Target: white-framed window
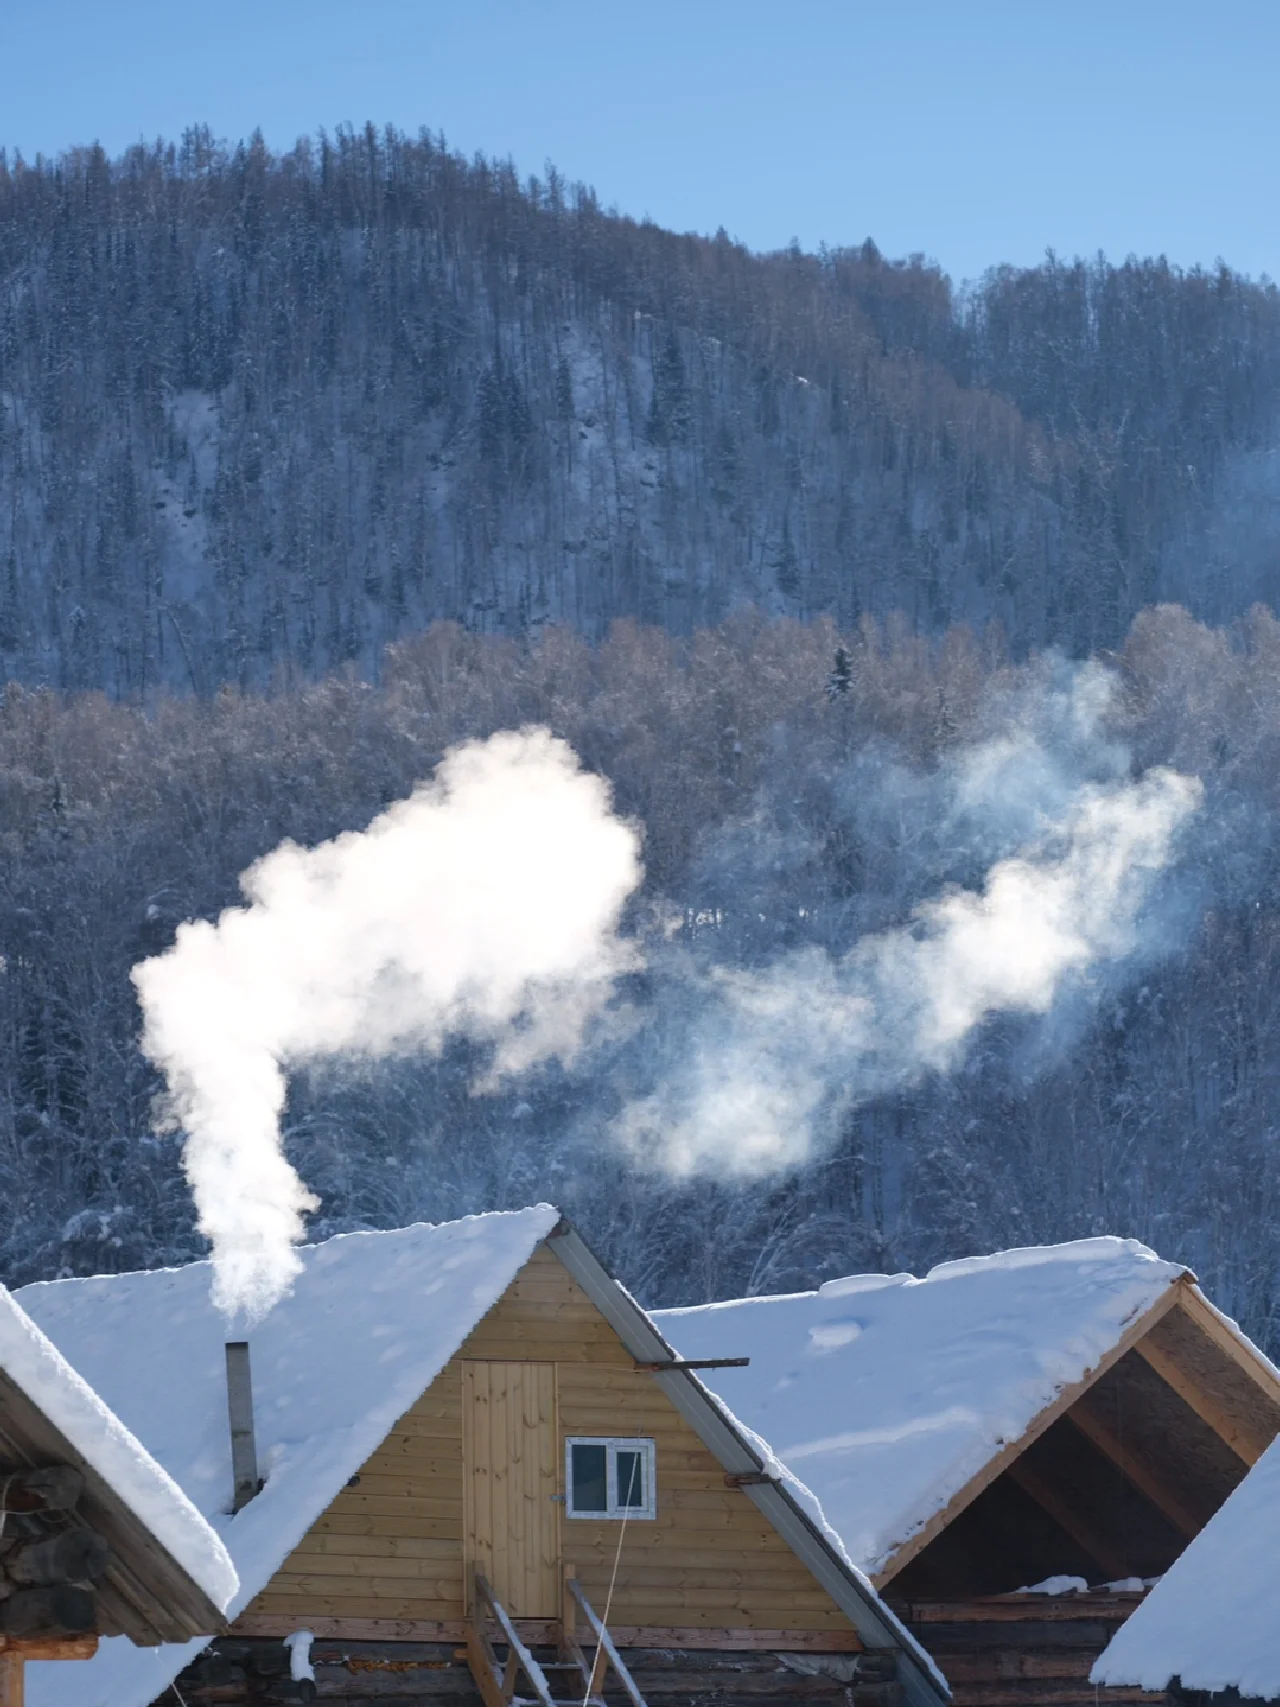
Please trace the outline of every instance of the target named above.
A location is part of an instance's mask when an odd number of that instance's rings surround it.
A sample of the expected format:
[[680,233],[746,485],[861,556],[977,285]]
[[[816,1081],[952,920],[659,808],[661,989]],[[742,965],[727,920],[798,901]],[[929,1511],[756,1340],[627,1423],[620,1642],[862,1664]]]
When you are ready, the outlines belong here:
[[568,1517],[588,1519],[653,1519],[656,1515],[656,1451],[653,1439],[613,1437],[569,1437],[565,1444],[565,1504]]

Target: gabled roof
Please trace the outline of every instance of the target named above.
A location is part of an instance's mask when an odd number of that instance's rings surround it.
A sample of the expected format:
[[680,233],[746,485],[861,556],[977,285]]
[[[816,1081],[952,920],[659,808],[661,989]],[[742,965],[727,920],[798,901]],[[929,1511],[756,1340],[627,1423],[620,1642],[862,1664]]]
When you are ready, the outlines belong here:
[[749,1368],[710,1371],[707,1379],[740,1417],[767,1437],[780,1458],[811,1488],[854,1561],[883,1584],[967,1492],[984,1485],[1035,1427],[1057,1415],[1082,1381],[1121,1353],[1144,1327],[1194,1283],[1186,1271],[1133,1241],[1105,1237],[945,1263],[920,1279],[907,1274],[854,1276],[826,1283],[816,1291],[656,1312],[654,1319],[686,1358],[749,1355]]
[[[292,1293],[250,1332],[258,1455],[266,1486],[237,1516],[226,1516],[232,1486],[225,1386],[226,1323],[210,1302],[210,1265],[38,1284],[24,1289],[21,1300],[53,1340],[77,1360],[223,1537],[241,1578],[232,1617],[259,1593],[323,1511],[450,1359],[545,1239],[634,1355],[642,1361],[667,1362],[674,1354],[641,1308],[610,1276],[554,1208],[543,1206],[436,1225],[342,1236],[300,1251],[303,1267]],[[844,1556],[805,1493],[689,1371],[672,1369],[654,1377],[726,1470],[776,1478],[745,1489],[871,1645],[901,1647],[908,1698],[917,1707],[934,1707],[947,1691],[931,1662]],[[144,1653],[107,1641],[94,1660],[77,1665],[71,1680],[38,1663],[29,1668],[29,1707],[147,1707],[198,1651],[200,1642]]]
[[1236,1688],[1242,1696],[1280,1698],[1280,1463],[1280,1439],[1267,1451],[1119,1631],[1092,1669],[1091,1682],[1164,1691],[1172,1677],[1180,1677],[1184,1690],[1211,1691]]
[[[291,1295],[250,1331],[256,1437],[264,1490],[234,1517],[228,1515],[232,1485],[224,1349],[229,1325],[210,1301],[211,1267],[206,1261],[175,1269],[35,1284],[21,1290],[21,1303],[66,1356],[78,1366],[217,1530],[234,1562],[241,1584],[228,1610],[233,1617],[261,1590],[316,1519],[443,1367],[559,1219],[556,1209],[541,1207],[389,1232],[341,1236],[301,1251],[303,1267]],[[205,1644],[201,1640],[145,1651],[122,1641],[105,1641],[94,1659],[71,1667],[35,1662],[28,1666],[28,1707],[147,1707]]]
[[0,1457],[5,1471],[58,1463],[76,1467],[85,1480],[74,1518],[98,1533],[112,1549],[109,1566],[96,1591],[100,1619],[107,1627],[147,1644],[216,1632],[238,1584],[234,1568],[222,1543],[182,1491],[5,1289],[0,1288]]

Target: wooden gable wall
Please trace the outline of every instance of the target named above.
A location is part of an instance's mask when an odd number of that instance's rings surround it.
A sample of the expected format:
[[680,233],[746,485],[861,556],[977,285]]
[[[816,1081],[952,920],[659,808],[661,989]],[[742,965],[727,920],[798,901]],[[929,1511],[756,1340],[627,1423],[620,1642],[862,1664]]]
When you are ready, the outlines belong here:
[[885,1591],[902,1600],[949,1600],[1004,1593],[1054,1575],[1081,1576],[1091,1583],[1163,1574],[1229,1495],[1280,1429],[1280,1388],[1271,1369],[1239,1342],[1196,1293],[1185,1287],[1116,1360],[1094,1374],[1043,1430],[1034,1430],[998,1474],[976,1493],[916,1555],[883,1573]]
[[[388,1620],[418,1626],[433,1620],[452,1628],[464,1618],[464,1544],[463,1365],[471,1361],[538,1362],[553,1365],[559,1490],[563,1493],[563,1441],[574,1435],[647,1436],[656,1441],[657,1519],[626,1524],[609,1622],[624,1641],[645,1630],[653,1641],[713,1629],[753,1646],[785,1633],[811,1636],[811,1646],[854,1648],[858,1646],[845,1616],[741,1491],[726,1486],[723,1469],[649,1376],[638,1372],[617,1335],[554,1255],[542,1246],[425,1393],[398,1422],[349,1486],[338,1495],[236,1625],[265,1635],[279,1621],[325,1629],[329,1620],[378,1620],[383,1633],[392,1634]],[[621,1524],[568,1518],[559,1506],[562,1561],[573,1566],[589,1598],[601,1611],[607,1599]]]

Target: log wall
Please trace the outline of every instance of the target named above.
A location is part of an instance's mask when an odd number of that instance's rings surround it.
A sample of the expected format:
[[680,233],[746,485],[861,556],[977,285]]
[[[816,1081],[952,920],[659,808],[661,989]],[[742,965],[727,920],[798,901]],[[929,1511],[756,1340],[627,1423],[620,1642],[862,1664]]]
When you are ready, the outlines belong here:
[[1099,1689],[1088,1681],[1091,1668],[1117,1630],[1142,1600],[1139,1594],[1099,1593],[1063,1596],[1013,1595],[967,1602],[889,1602],[895,1611],[935,1660],[951,1686],[953,1707],[1131,1707],[1139,1703],[1164,1704],[1167,1697],[1134,1689]]
[[[649,1707],[799,1707],[803,1703],[846,1707],[851,1698],[848,1674],[853,1662],[834,1663],[831,1676],[809,1665],[804,1657],[755,1652],[628,1650],[626,1661]],[[452,1644],[375,1644],[346,1641],[320,1641],[311,1651],[319,1697],[356,1707],[483,1707],[481,1697],[458,1649]],[[274,1707],[291,1699],[287,1662],[279,1642],[221,1639],[179,1677],[176,1687],[189,1707]],[[887,1707],[894,1696],[863,1686],[854,1690],[855,1707]],[[168,1692],[158,1707],[174,1699]],[[547,1649],[538,1658],[553,1657]]]

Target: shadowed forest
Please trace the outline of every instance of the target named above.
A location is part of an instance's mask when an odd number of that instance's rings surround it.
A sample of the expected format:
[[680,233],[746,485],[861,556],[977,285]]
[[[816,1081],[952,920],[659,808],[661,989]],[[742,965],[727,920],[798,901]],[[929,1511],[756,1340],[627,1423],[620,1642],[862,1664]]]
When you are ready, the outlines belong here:
[[979,886],[1000,836],[939,809],[939,785],[958,755],[1009,730],[1073,660],[1099,659],[1117,678],[1105,733],[1136,774],[1163,763],[1202,779],[1206,805],[1124,975],[1098,981],[1051,1014],[988,1021],[957,1071],[856,1108],[821,1156],[763,1182],[672,1181],[609,1139],[610,1124],[682,1019],[638,973],[627,996],[640,1023],[596,1038],[583,1059],[478,1095],[474,1050],[379,1063],[347,1059],[296,1076],[286,1120],[290,1153],[321,1200],[314,1235],[554,1199],[647,1304],[687,1302],[1102,1231],[1136,1236],[1193,1265],[1212,1296],[1273,1352],[1280,1344],[1280,1150],[1277,1146],[1280,764],[1280,298],[1270,285],[1148,261],[997,269],[963,293],[927,263],[859,250],[755,256],[726,238],[680,237],[602,210],[588,190],[453,156],[439,141],[367,130],[271,156],[259,140],[229,151],[200,131],[113,162],[91,149],[51,162],[0,161],[0,663],[10,683],[0,704],[0,1270],[7,1281],[178,1262],[201,1253],[176,1140],[150,1134],[156,1076],[139,1053],[131,965],[171,944],[177,924],[236,903],[238,873],[287,836],[307,844],[359,826],[426,777],[454,741],[536,722],[564,736],[643,829],[646,883],[626,925],[649,948],[714,968],[759,967],[805,944],[836,952],[951,885]]
[[[147,1136],[155,1077],[139,1054],[130,965],[170,944],[176,925],[237,901],[237,873],[287,835],[308,843],[358,825],[413,787],[458,737],[545,722],[613,783],[617,808],[644,824],[647,879],[628,926],[649,946],[675,944],[710,966],[759,966],[800,943],[834,949],[896,921],[945,883],[979,883],[992,851],[983,832],[941,816],[930,783],[958,749],[1002,728],[1009,706],[1036,692],[1053,661],[1015,662],[962,627],[925,641],[902,625],[841,635],[828,624],[744,617],[686,639],[623,623],[599,646],[558,628],[529,643],[473,635],[445,624],[391,649],[378,685],[338,678],[272,694],[165,700],[151,713],[99,697],[8,689],[0,710],[0,812],[4,813],[1,1156],[3,1265],[9,1279],[182,1261],[201,1250],[175,1140]],[[491,1094],[473,1094],[474,1051],[379,1063],[345,1060],[296,1077],[286,1122],[290,1154],[322,1199],[315,1234],[552,1198],[574,1215],[645,1300],[659,1303],[797,1286],[853,1269],[918,1267],[955,1254],[1109,1230],[1138,1236],[1194,1265],[1216,1298],[1272,1345],[1279,1327],[1280,1159],[1275,1132],[1280,943],[1275,900],[1280,816],[1280,623],[1261,609],[1228,633],[1165,606],[1140,616],[1115,663],[1121,685],[1110,728],[1139,768],[1163,762],[1203,778],[1208,798],[1152,953],[1132,977],[1090,993],[1079,1014],[990,1021],[958,1071],[854,1111],[829,1153],[764,1183],[671,1182],[608,1141],[608,1123],[641,1076],[653,1035],[602,1036],[572,1071],[546,1067]]]

